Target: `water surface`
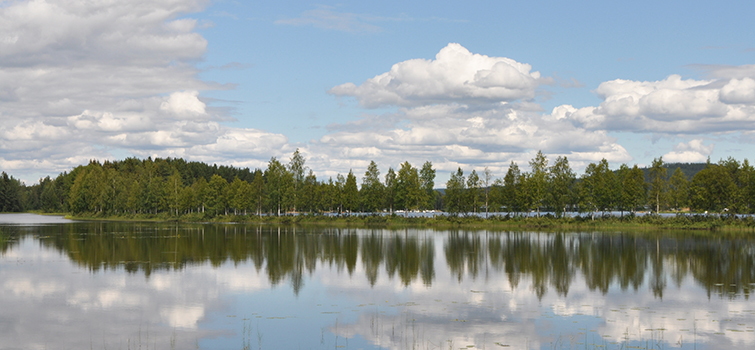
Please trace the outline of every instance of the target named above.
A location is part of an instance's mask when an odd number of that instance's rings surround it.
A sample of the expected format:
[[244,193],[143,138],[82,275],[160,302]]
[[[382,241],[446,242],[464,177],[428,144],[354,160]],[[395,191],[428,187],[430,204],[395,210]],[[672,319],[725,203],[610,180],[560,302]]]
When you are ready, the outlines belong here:
[[696,237],[688,233],[510,232],[415,229],[392,230],[263,226],[77,222],[57,224],[0,224],[0,349],[188,349],[334,349],[509,349],[743,348],[755,346],[755,304],[748,299],[755,284],[755,242],[746,238]]
[[72,220],[66,219],[62,216],[56,215],[41,215],[26,213],[9,213],[5,214],[0,214],[0,224],[27,225],[63,224],[75,222]]

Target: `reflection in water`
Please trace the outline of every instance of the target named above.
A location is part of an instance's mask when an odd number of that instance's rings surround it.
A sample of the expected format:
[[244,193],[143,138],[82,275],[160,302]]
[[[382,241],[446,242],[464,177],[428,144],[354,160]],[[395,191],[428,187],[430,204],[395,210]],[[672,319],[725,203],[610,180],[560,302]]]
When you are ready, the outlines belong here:
[[[37,227],[33,231],[43,244],[65,253],[71,260],[93,271],[122,268],[133,273],[141,271],[148,277],[155,269],[182,269],[189,265],[200,265],[208,262],[216,268],[225,262],[239,263],[249,261],[259,270],[264,270],[273,286],[288,280],[296,292],[303,287],[303,275],[313,273],[319,263],[351,275],[360,261],[369,285],[375,284],[382,270],[390,279],[398,278],[405,287],[419,278],[426,286],[431,286],[435,273],[434,231],[407,229],[397,231],[331,228],[327,229],[307,229],[292,227],[221,225],[151,225],[128,223],[80,223]],[[755,251],[751,240],[666,235],[538,233],[524,232],[450,231],[444,239],[443,250],[448,269],[458,281],[489,276],[489,270],[500,271],[515,289],[523,276],[531,277],[536,295],[541,298],[551,289],[560,296],[567,296],[577,273],[583,275],[587,288],[605,294],[614,283],[624,291],[631,289],[636,291],[646,284],[657,298],[663,298],[669,279],[678,287],[687,275],[691,275],[708,293],[730,298],[750,296],[750,283],[755,283]],[[0,251],[6,252],[10,244],[18,241],[19,227],[4,227],[0,236]]]
[[[105,309],[122,304],[125,311],[152,302],[159,321],[173,327],[172,340],[177,329],[195,329],[203,322],[211,322],[210,304],[222,309],[224,292],[256,295],[244,311],[260,309],[261,291],[288,283],[294,299],[281,301],[280,293],[269,294],[270,303],[289,303],[301,309],[318,309],[305,303],[313,293],[321,293],[322,287],[338,295],[335,300],[355,302],[338,310],[325,309],[314,312],[331,317],[323,319],[329,331],[336,346],[340,337],[388,348],[422,347],[439,348],[496,345],[566,348],[566,339],[552,334],[570,334],[569,344],[587,348],[611,345],[643,345],[642,341],[664,337],[662,344],[699,345],[714,340],[717,333],[726,334],[729,344],[753,344],[752,313],[745,308],[740,310],[739,332],[726,333],[722,323],[697,314],[687,315],[689,306],[701,302],[697,295],[728,308],[749,300],[750,289],[755,287],[755,245],[752,240],[715,237],[692,237],[688,234],[628,234],[402,230],[228,225],[117,223],[74,223],[62,225],[26,226],[0,226],[0,262],[6,261],[3,273],[14,273],[9,262],[31,237],[46,251],[55,251],[94,276],[121,276],[98,291],[61,292],[72,288],[48,283],[48,295],[65,294],[65,305]],[[23,282],[23,275],[6,275],[5,292],[20,297],[44,290],[44,281]],[[245,314],[244,328],[264,329],[264,320],[288,319],[291,315],[263,317],[257,312]],[[124,287],[124,282],[143,275],[151,297],[135,294]],[[288,347],[278,343],[272,323],[268,328],[268,347]],[[658,325],[673,317],[683,324],[674,332],[669,325]],[[648,304],[656,305],[670,317],[656,318]],[[211,272],[192,282],[199,270]],[[162,300],[195,300],[181,304]],[[241,332],[246,345],[252,335]],[[318,307],[337,305],[318,301]],[[568,326],[572,322],[583,327]]]

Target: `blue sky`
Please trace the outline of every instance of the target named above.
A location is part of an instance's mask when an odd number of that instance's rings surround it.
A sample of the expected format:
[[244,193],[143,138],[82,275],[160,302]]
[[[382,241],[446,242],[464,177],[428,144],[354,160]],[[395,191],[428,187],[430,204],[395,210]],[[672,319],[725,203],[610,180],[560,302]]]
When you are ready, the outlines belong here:
[[622,163],[646,165],[659,155],[670,161],[695,162],[728,157],[746,159],[755,139],[755,45],[753,39],[752,2],[635,1],[630,3],[588,1],[577,4],[549,1],[517,2],[257,2],[173,0],[112,2],[111,1],[0,1],[0,119],[0,168],[30,183],[94,159],[120,159],[127,156],[175,157],[247,167],[264,167],[272,156],[285,160],[299,147],[320,179],[350,170],[361,176],[370,160],[376,160],[383,173],[406,160],[417,166],[429,159],[438,170],[441,188],[449,171],[491,168],[495,176],[502,176],[512,160],[523,166],[541,148],[551,160],[565,155],[579,174],[587,163],[606,158],[615,168]]

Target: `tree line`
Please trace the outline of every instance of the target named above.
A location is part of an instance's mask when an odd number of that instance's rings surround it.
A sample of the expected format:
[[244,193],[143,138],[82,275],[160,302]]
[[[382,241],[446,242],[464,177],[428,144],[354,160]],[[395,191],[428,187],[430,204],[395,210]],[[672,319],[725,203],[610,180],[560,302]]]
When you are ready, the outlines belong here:
[[449,179],[443,200],[446,210],[453,213],[488,211],[515,213],[548,211],[560,216],[567,212],[588,212],[593,213],[651,211],[679,211],[687,209],[698,212],[733,213],[752,213],[755,209],[755,170],[746,159],[741,163],[731,158],[715,163],[708,162],[689,179],[678,166],[669,176],[668,167],[660,157],[653,160],[651,167],[645,169],[624,164],[614,171],[610,169],[607,160],[589,164],[579,178],[570,167],[567,157],[557,157],[552,165],[541,151],[536,156],[529,162],[530,172],[523,172],[515,162],[511,162],[505,177],[493,180],[490,171],[486,168],[481,175],[474,170],[465,178],[461,167]]
[[605,159],[587,166],[579,178],[571,168],[567,157],[557,157],[552,164],[541,151],[529,162],[530,172],[522,171],[513,160],[503,178],[496,178],[487,167],[480,173],[473,169],[466,177],[461,167],[451,174],[444,190],[435,190],[435,170],[429,161],[418,168],[406,162],[382,175],[376,163],[372,160],[359,181],[353,171],[333,178],[319,179],[306,165],[306,160],[297,149],[286,164],[273,156],[264,170],[212,165],[170,158],[127,159],[120,161],[91,162],[60,174],[55,178],[46,177],[30,187],[3,172],[0,178],[0,208],[4,213],[31,210],[109,215],[145,214],[174,216],[191,215],[210,217],[221,215],[284,215],[290,213],[366,213],[420,210],[443,210],[452,214],[502,212],[515,214],[549,212],[561,217],[565,212],[623,212],[677,210],[687,208],[701,212],[753,213],[755,209],[755,171],[747,160],[740,162],[731,158],[715,163],[708,162],[690,178],[678,168],[669,175],[668,166],[659,157],[646,169],[624,164],[612,171]]
[[297,149],[286,164],[274,157],[269,161],[266,169],[255,170],[213,166],[197,162],[187,162],[182,159],[146,159],[128,158],[122,161],[91,161],[86,165],[79,166],[54,178],[44,177],[38,184],[28,187],[16,180],[11,181],[19,194],[19,204],[3,211],[39,210],[49,212],[69,212],[78,214],[117,215],[129,214],[200,215],[205,218],[223,215],[283,215],[288,213],[357,212],[369,212],[436,208],[437,193],[434,189],[435,171],[429,161],[420,170],[405,161],[397,171],[390,167],[383,179],[376,163],[372,161],[358,186],[356,176],[351,170],[347,175],[338,174],[335,179],[319,180],[312,170],[306,167],[306,160]]
[[24,210],[25,206],[25,187],[22,182],[8,175],[5,171],[0,176],[0,212],[19,212]]

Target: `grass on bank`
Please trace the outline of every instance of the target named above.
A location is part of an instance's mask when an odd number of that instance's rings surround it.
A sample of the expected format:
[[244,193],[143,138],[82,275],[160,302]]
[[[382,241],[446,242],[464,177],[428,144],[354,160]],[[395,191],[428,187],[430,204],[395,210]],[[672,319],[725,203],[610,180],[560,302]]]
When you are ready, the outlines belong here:
[[438,215],[434,217],[406,217],[399,214],[387,215],[347,215],[335,216],[312,214],[289,216],[221,215],[215,216],[204,213],[195,213],[178,216],[167,214],[136,214],[106,215],[99,213],[95,214],[86,214],[66,215],[66,218],[79,220],[119,221],[178,222],[252,223],[370,227],[375,226],[397,227],[408,226],[450,228],[517,228],[558,229],[562,228],[621,229],[662,229],[707,230],[711,231],[726,230],[755,231],[755,220],[752,216],[742,217],[731,215],[720,216],[710,215],[678,215],[671,217],[663,217],[656,215],[648,215],[638,216],[631,214],[620,216],[592,216],[588,214],[574,217],[556,217],[550,214],[534,217],[527,217],[519,215],[491,215],[487,219],[474,215]]

